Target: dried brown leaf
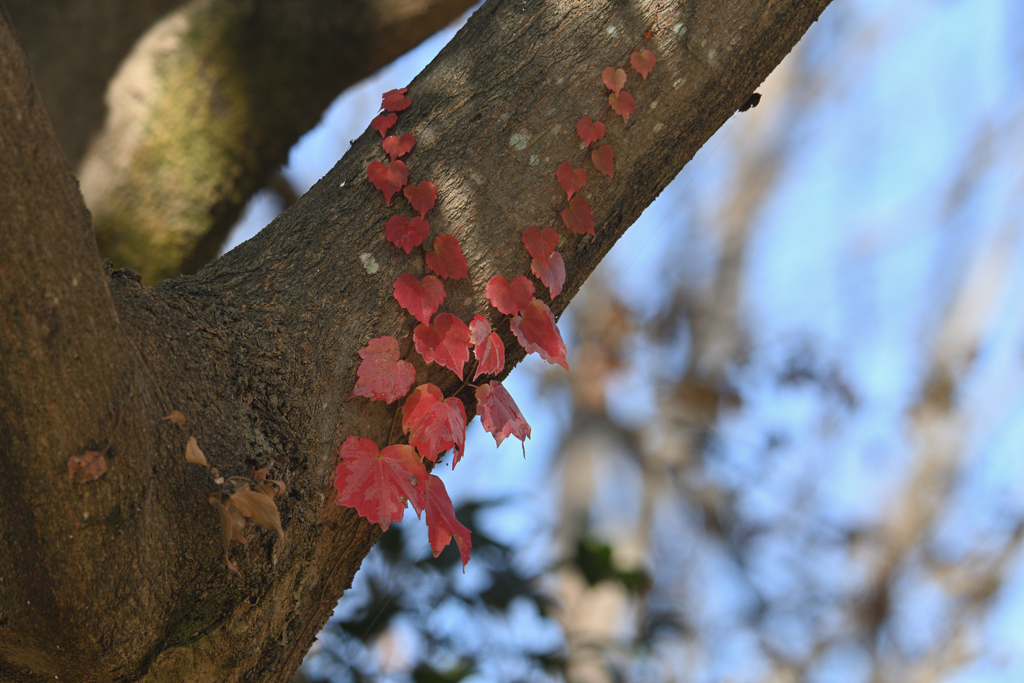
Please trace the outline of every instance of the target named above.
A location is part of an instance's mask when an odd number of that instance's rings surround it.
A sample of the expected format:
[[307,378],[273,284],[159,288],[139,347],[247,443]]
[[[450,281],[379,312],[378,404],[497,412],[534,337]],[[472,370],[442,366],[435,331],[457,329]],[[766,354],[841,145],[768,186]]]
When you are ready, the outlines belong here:
[[218,509],[220,519],[222,527],[222,542],[226,564],[229,570],[235,574],[239,574],[237,566],[232,563],[229,556],[230,544],[235,532],[234,527],[235,526],[232,513],[223,503],[221,494],[214,493],[209,496],[209,502]]
[[178,425],[183,425],[186,420],[185,415],[181,411],[177,410],[172,410],[168,415],[161,419],[166,420]]
[[265,529],[276,531],[283,541],[285,535],[282,528],[279,512],[271,497],[256,491],[248,490],[235,493],[230,496],[231,503],[235,505],[241,513]]
[[210,467],[205,456],[199,447],[194,436],[190,436],[186,446],[185,457],[188,462],[201,465],[205,467]]
[[266,480],[257,486],[258,490],[268,496],[273,497],[277,495],[282,495],[286,490],[286,484],[281,480]]
[[266,477],[270,469],[265,467],[263,468],[255,469],[253,473],[252,479],[257,483],[262,483]]
[[85,483],[93,481],[103,476],[107,470],[104,451],[85,451],[70,457],[68,463],[68,480],[74,480],[80,483]]

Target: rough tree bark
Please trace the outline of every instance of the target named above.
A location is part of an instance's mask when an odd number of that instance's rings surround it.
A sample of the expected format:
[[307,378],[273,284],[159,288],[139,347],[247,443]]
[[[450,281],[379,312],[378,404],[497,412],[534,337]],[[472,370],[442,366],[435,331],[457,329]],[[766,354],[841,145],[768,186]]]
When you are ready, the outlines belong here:
[[[365,176],[366,165],[381,156],[379,135],[370,129],[308,194],[254,238],[197,273],[145,288],[128,272],[103,269],[77,187],[53,135],[22,58],[5,27],[0,34],[0,460],[5,475],[0,514],[0,677],[11,680],[146,681],[287,681],[380,531],[334,503],[331,484],[338,446],[350,433],[386,442],[395,408],[350,397],[359,350],[369,338],[392,333],[406,344],[413,325],[392,299],[392,284],[400,272],[423,273],[422,258],[397,251],[383,237],[383,224],[391,214]],[[584,162],[574,124],[581,115],[600,117],[607,107],[599,72],[607,65],[624,65],[648,28],[658,64],[646,82],[632,74],[628,86],[638,105],[627,126],[611,111],[604,116],[616,161],[614,180],[594,171],[583,192],[593,207],[597,237],[580,237],[559,226],[569,278],[552,307],[559,314],[609,248],[717,128],[730,117],[825,8],[829,0],[702,0],[661,7],[655,2],[494,2],[484,5],[439,57],[409,85],[413,104],[400,118],[400,131],[415,133],[418,145],[408,161],[411,181],[433,180],[439,201],[429,216],[434,231],[456,235],[469,261],[470,278],[450,284],[443,309],[466,319],[478,313],[500,322],[482,295],[489,277],[529,271],[520,235],[527,224],[552,225],[563,194],[553,175],[560,161]],[[207,470],[183,461],[187,436],[195,435],[210,461],[225,475],[248,475],[253,466],[268,466],[291,487],[279,504],[288,539],[274,547],[273,534],[247,529],[249,545],[232,550],[242,576],[232,576],[224,567],[217,516],[205,499],[216,487]],[[84,485],[67,481],[68,457],[110,444],[106,477]],[[418,366],[418,380],[437,383],[448,394],[460,387],[450,372]],[[160,419],[176,408],[189,418],[184,428]],[[504,325],[504,338],[510,352],[519,347]],[[472,415],[472,390],[459,393]]]

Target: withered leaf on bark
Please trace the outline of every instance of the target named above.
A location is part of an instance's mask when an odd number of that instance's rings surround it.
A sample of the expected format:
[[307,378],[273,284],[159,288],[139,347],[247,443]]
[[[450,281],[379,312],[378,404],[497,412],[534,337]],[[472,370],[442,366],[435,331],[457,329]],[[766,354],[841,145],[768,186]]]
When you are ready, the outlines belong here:
[[93,481],[103,476],[107,469],[104,454],[107,449],[103,451],[84,451],[69,458],[68,465],[68,478],[79,483],[85,483]]
[[186,446],[185,457],[187,462],[201,465],[205,467],[210,467],[205,456],[201,449],[200,449],[194,436],[190,436]]
[[283,541],[285,535],[282,528],[279,512],[271,497],[261,492],[247,490],[235,493],[230,496],[230,501],[242,515],[249,518],[263,528],[276,531]]
[[173,424],[182,425],[184,424],[186,420],[185,415],[181,411],[177,410],[172,410],[168,415],[162,418],[163,420],[167,420],[173,423]]
[[246,543],[242,534],[246,521],[234,506],[225,504],[225,496],[219,493],[214,493],[209,496],[208,500],[218,511],[222,527],[222,542],[226,564],[229,570],[236,575],[240,573],[236,565],[231,562],[229,554],[231,540],[236,540],[244,544]]

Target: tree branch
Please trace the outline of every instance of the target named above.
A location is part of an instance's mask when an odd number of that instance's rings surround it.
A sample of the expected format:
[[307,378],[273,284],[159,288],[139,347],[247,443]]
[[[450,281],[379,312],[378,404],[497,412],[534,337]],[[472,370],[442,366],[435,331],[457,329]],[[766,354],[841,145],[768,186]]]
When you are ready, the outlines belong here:
[[259,0],[243,3],[226,0],[196,0],[162,20],[142,39],[111,84],[107,97],[110,111],[103,130],[80,165],[83,194],[92,213],[101,252],[119,264],[140,270],[147,285],[182,272],[193,272],[214,258],[251,195],[267,184],[297,139],[317,122],[329,103],[346,87],[361,80],[444,27],[472,4],[472,0],[350,0],[326,3],[319,0]]

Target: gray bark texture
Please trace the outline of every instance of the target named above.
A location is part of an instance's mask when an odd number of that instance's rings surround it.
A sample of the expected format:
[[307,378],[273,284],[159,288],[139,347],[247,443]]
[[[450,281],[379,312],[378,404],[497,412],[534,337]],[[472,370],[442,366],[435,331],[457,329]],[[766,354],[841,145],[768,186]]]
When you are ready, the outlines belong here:
[[[339,444],[351,434],[386,444],[397,406],[351,397],[361,349],[370,338],[393,334],[407,350],[414,321],[393,301],[392,285],[400,273],[424,274],[422,251],[407,255],[385,241],[383,226],[391,214],[412,212],[399,196],[389,209],[365,175],[369,161],[383,159],[380,136],[370,128],[312,190],[253,239],[198,272],[147,288],[132,273],[102,267],[82,198],[49,124],[23,58],[5,25],[0,32],[0,461],[5,477],[0,503],[0,679],[19,681],[288,681],[380,531],[334,501],[333,482]],[[456,236],[469,261],[469,279],[447,282],[443,310],[465,319],[485,314],[504,337],[510,368],[523,357],[520,346],[483,294],[489,278],[529,273],[529,257],[519,240],[528,224],[558,228],[569,281],[550,307],[558,315],[608,250],[701,146],[740,106],[822,12],[828,0],[695,0],[684,3],[507,1],[489,1],[408,89],[414,104],[400,115],[396,132],[416,135],[416,147],[407,158],[411,182],[431,180],[439,190],[430,233]],[[218,515],[206,499],[219,488],[209,470],[183,459],[191,435],[223,476],[247,476],[262,466],[290,487],[277,501],[287,539],[251,526],[230,554],[241,575],[226,571]],[[594,210],[596,237],[571,234],[556,217],[566,200],[554,171],[563,160],[587,167],[590,179],[582,191]],[[614,179],[597,172],[586,158],[574,128],[581,115],[604,120],[615,155]],[[609,109],[600,73],[607,66],[626,67],[636,109],[627,124]],[[419,383],[431,381],[474,411],[472,387],[412,354]],[[107,448],[105,476],[85,483],[69,480],[68,463],[73,454]],[[627,67],[647,30],[659,63],[645,81]],[[162,419],[175,409],[186,415],[184,426]]]

